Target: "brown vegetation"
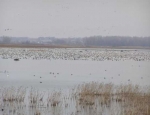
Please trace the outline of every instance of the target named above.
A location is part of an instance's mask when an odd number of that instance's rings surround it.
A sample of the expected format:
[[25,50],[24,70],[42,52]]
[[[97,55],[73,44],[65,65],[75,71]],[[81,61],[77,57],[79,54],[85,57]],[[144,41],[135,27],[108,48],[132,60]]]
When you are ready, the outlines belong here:
[[[88,114],[92,113],[98,114],[103,113],[107,110],[109,113],[117,115],[150,115],[150,87],[142,87],[138,85],[128,84],[115,85],[111,83],[107,83],[89,82],[91,83],[86,83],[79,85],[71,91],[73,91],[74,92],[67,94],[69,95],[65,96],[59,91],[55,91],[47,93],[39,91],[33,88],[32,88],[26,92],[26,88],[21,87],[17,88],[12,87],[8,88],[1,88],[0,91],[0,107],[2,111],[4,111],[3,107],[9,108],[10,107],[14,106],[13,111],[14,112],[18,110],[16,109],[22,108],[27,106],[28,107],[33,109],[34,111],[34,115],[42,115],[43,113],[38,109],[42,108],[46,109],[43,111],[54,108],[59,109],[69,109],[69,107],[75,107],[76,111],[71,113],[73,113],[78,115],[83,114]],[[58,111],[54,111],[52,112],[56,112]]]

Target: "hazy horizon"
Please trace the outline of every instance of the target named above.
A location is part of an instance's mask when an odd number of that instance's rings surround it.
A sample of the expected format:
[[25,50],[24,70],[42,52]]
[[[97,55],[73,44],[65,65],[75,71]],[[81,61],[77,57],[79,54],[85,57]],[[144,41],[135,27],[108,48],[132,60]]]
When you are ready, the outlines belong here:
[[89,0],[58,0],[12,0],[14,1],[6,0],[0,0],[0,15],[1,19],[0,24],[0,36],[24,37],[34,38],[43,37],[67,38],[71,38],[97,36],[127,36],[134,37],[132,36],[143,37],[150,37],[150,6],[149,8],[150,1],[148,0]]

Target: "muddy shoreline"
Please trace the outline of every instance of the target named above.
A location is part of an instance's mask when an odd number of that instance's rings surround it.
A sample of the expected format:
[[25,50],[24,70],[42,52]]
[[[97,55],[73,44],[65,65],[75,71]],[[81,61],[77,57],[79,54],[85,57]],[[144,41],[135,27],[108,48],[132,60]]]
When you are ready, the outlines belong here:
[[117,47],[109,46],[76,46],[62,45],[49,45],[35,44],[28,44],[30,45],[22,44],[0,44],[0,48],[4,48],[2,47],[7,48],[7,47],[10,48],[100,48],[115,49],[150,49],[150,47],[146,47],[134,46],[115,46]]

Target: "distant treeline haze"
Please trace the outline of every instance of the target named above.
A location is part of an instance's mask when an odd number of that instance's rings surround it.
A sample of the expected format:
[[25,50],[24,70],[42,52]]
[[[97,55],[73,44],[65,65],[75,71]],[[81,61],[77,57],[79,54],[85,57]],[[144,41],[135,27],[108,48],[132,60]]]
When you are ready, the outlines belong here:
[[146,47],[150,47],[150,37],[133,37],[115,36],[96,36],[80,38],[64,38],[46,37],[33,38],[23,37],[13,37],[4,36],[0,37],[0,44],[24,44],[28,45],[30,44],[53,45],[60,45],[77,46],[85,46],[83,47],[90,46],[110,46],[114,47],[121,46],[137,46]]

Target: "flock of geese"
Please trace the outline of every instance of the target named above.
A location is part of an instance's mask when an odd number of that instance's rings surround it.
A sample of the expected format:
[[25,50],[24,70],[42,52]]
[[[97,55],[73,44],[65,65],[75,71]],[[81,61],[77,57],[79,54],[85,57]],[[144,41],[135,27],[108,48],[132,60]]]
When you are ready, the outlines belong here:
[[42,59],[53,60],[84,60],[101,61],[109,60],[112,61],[118,61],[122,60],[122,61],[126,60],[143,61],[150,60],[150,50],[118,50],[112,49],[114,50],[104,49],[80,49],[72,48],[74,49],[68,48],[56,48],[52,49],[46,48],[9,48],[0,48],[0,58],[5,59],[14,59],[14,61],[19,61],[19,59],[29,59],[38,60]]

